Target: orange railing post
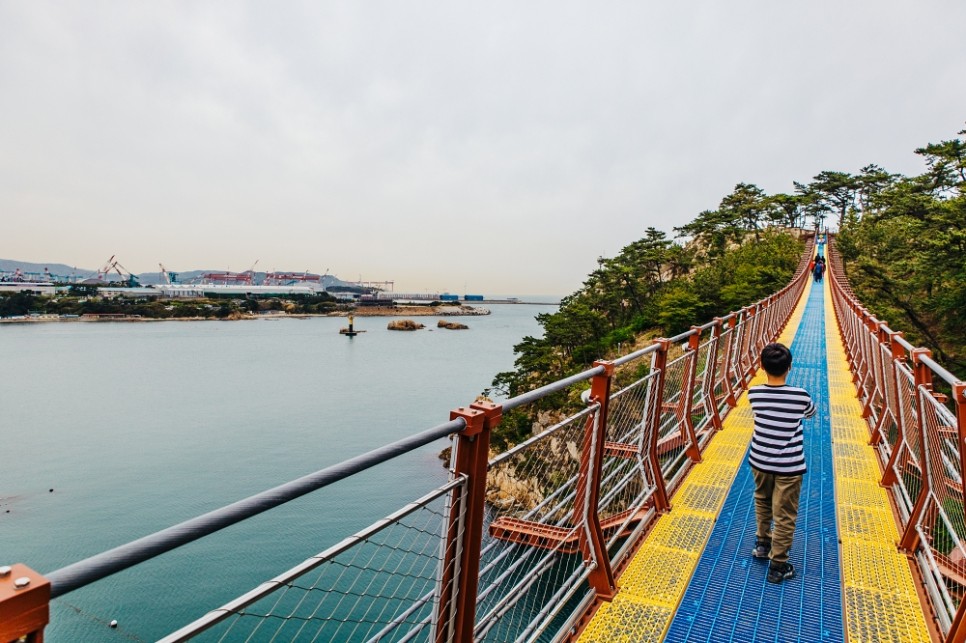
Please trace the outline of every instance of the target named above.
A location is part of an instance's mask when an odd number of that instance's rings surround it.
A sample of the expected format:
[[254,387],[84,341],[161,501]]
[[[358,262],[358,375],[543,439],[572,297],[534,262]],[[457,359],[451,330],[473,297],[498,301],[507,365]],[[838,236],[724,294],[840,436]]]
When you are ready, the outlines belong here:
[[719,409],[719,402],[715,392],[717,379],[718,357],[720,350],[720,340],[722,332],[722,320],[716,317],[713,324],[709,353],[706,359],[705,394],[707,395],[706,406],[710,411],[712,423],[715,431],[720,431],[723,427]]
[[49,604],[51,592],[50,583],[41,575],[22,564],[15,564],[11,566],[0,567],[0,641],[24,641],[28,643],[42,643],[44,630],[49,620]]
[[610,393],[610,388],[615,366],[610,361],[596,361],[594,367],[604,366],[604,373],[594,376],[591,382],[590,402],[599,405],[597,412],[589,416],[586,420],[572,523],[583,527],[578,530],[578,543],[586,564],[595,564],[588,578],[599,598],[610,601],[616,594],[617,588],[599,518],[598,507]]
[[450,419],[464,418],[467,427],[456,435],[454,475],[467,477],[466,488],[453,490],[444,556],[442,586],[437,615],[437,627],[435,639],[436,643],[472,643],[475,622],[481,548],[485,507],[485,495],[491,431],[502,419],[502,407],[488,402],[477,402],[466,408],[460,408],[451,412]]
[[665,338],[652,340],[660,348],[653,354],[652,365],[652,372],[657,372],[654,390],[654,402],[652,406],[647,429],[650,441],[648,457],[655,479],[655,491],[654,495],[655,509],[659,512],[670,510],[670,503],[657,449],[658,438],[663,410],[664,393],[668,352],[670,341]]

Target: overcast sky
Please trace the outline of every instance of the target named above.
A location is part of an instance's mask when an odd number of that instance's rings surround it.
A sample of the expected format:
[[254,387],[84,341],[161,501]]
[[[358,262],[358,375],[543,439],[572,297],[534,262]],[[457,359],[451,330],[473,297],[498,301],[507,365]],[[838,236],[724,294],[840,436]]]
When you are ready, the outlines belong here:
[[715,206],[739,182],[753,182],[770,193],[787,191],[823,170],[857,171],[870,162],[910,176],[924,170],[914,148],[956,136],[966,120],[966,1],[935,1],[681,2],[366,2],[131,2],[0,0],[0,258],[98,268],[113,254],[131,271],[232,269],[328,271],[346,280],[393,280],[397,291],[443,291],[491,294],[569,294],[579,287],[599,256],[612,256],[653,226],[668,233]]

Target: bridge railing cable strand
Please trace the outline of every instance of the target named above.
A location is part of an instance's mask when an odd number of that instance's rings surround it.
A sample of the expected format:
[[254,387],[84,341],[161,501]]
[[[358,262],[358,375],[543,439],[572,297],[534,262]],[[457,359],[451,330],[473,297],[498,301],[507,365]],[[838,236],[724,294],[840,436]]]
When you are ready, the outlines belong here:
[[947,641],[966,642],[966,501],[963,481],[966,474],[964,446],[966,438],[966,385],[933,360],[928,349],[916,347],[863,306],[850,287],[834,243],[829,246],[830,280],[834,305],[858,397],[870,430],[870,443],[875,447],[883,470],[881,484],[890,490],[900,522],[899,547],[907,552],[918,567],[932,611]]
[[[393,458],[447,436],[453,440],[448,481],[322,552],[311,554],[301,563],[163,638],[164,643],[192,640],[420,641],[445,642],[561,640],[578,631],[590,609],[618,593],[617,577],[656,518],[670,508],[670,497],[692,468],[757,369],[757,354],[786,325],[808,279],[809,248],[790,284],[759,302],[676,336],[654,340],[648,347],[499,403],[480,401],[451,411],[448,422],[372,452],[54,572],[36,580],[29,591],[40,590],[27,618],[17,619],[15,631],[0,624],[0,640],[12,640],[44,630],[47,603],[42,588],[57,597],[279,505],[376,466],[391,466]],[[529,439],[495,456],[489,439],[506,413],[563,392],[571,405],[541,413],[543,427]]]

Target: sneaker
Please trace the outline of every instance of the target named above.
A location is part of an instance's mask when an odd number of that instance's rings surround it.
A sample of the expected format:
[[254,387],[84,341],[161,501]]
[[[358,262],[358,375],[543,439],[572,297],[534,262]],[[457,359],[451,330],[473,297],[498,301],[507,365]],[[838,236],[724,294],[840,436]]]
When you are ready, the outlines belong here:
[[783,580],[791,578],[795,576],[795,571],[793,565],[790,563],[786,562],[777,564],[773,563],[771,565],[767,577],[767,581],[771,583],[781,583]]
[[766,538],[756,538],[755,548],[752,551],[752,556],[756,558],[763,559],[768,559],[771,545],[771,540]]

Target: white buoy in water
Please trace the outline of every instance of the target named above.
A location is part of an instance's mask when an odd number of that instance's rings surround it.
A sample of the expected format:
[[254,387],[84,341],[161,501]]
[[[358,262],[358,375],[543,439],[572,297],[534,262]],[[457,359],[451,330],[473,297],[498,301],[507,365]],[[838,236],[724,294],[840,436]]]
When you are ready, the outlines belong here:
[[115,628],[119,625],[118,624],[117,620],[111,620],[110,624],[109,624],[111,628]]

